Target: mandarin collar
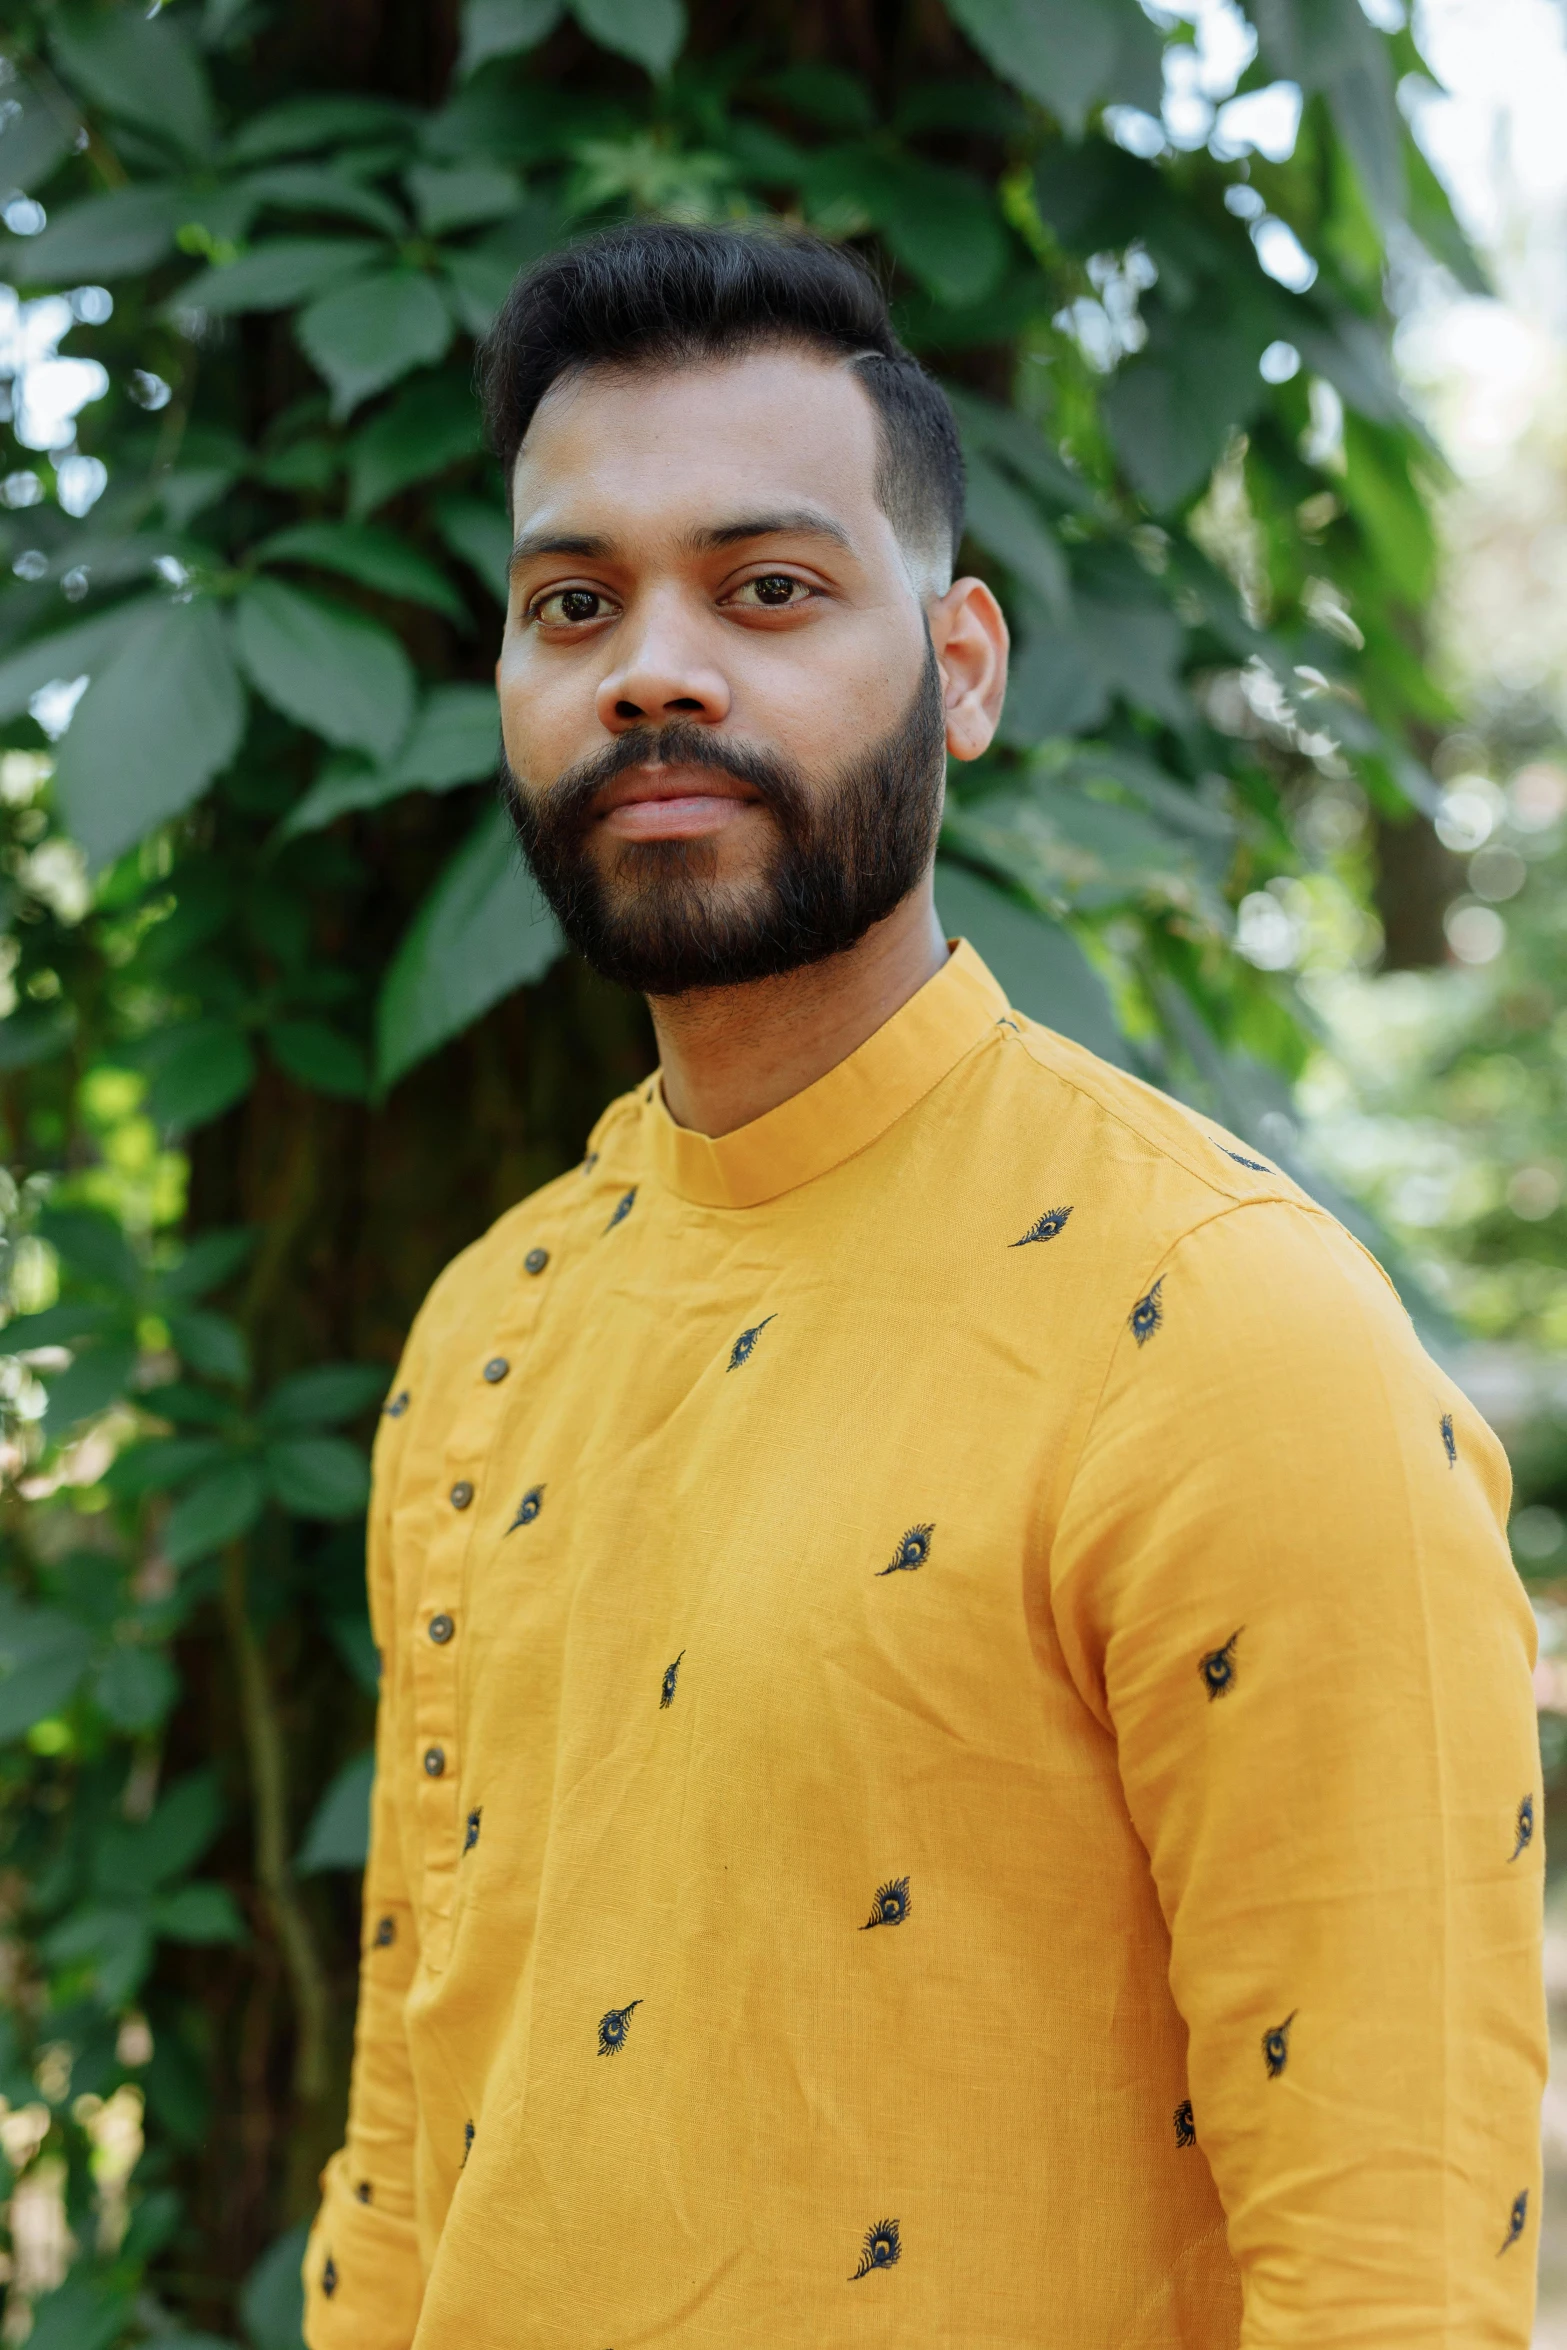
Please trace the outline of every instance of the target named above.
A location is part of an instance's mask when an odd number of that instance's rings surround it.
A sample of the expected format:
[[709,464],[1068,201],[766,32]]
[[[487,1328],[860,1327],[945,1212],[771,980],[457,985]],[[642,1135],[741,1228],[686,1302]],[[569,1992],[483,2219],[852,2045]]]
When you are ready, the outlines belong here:
[[661,1079],[643,1092],[644,1129],[653,1171],[669,1191],[698,1206],[738,1209],[755,1207],[824,1175],[869,1145],[936,1086],[1007,1010],[1005,994],[972,947],[959,939],[942,968],[858,1048],[814,1083],[752,1122],[721,1137],[707,1137],[675,1124],[663,1102]]

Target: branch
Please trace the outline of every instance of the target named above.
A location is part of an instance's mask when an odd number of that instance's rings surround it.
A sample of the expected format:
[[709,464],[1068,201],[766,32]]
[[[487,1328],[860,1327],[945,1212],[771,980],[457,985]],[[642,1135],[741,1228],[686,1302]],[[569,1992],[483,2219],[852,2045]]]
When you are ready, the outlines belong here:
[[328,1990],[311,1926],[297,1892],[289,1861],[283,1734],[261,1646],[248,1612],[245,1546],[232,1544],[225,1558],[224,1613],[235,1669],[242,1727],[248,1756],[255,1825],[255,1866],[292,1993],[298,2030],[294,2072],[295,2093],[306,2105],[319,2101],[327,2088]]

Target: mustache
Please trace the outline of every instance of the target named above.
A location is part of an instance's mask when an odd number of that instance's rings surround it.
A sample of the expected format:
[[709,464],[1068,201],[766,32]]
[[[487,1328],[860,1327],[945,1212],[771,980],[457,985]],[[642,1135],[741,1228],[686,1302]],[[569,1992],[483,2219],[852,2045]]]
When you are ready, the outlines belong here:
[[640,725],[564,771],[541,797],[538,812],[553,834],[580,834],[591,821],[592,803],[605,788],[630,769],[661,764],[709,770],[751,788],[791,835],[798,835],[808,824],[810,801],[803,774],[791,760],[689,721],[676,719],[661,726]]

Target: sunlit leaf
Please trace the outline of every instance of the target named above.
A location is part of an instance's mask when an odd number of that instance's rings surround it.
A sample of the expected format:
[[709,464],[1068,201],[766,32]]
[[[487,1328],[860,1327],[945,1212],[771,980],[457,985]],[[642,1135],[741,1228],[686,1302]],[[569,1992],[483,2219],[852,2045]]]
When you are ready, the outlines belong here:
[[498,807],[484,815],[437,881],[402,941],[385,980],[377,1012],[377,1079],[387,1086],[517,987],[540,976],[562,949],[561,933],[530,878],[523,874],[509,821]]
[[[1098,0],[1090,7],[1081,0],[949,0],[951,13],[995,72],[1050,108],[1072,136],[1081,133],[1089,107],[1098,98],[1112,98],[1142,106],[1149,104],[1150,67],[1156,75],[1161,36],[1130,0]],[[1157,105],[1157,81],[1151,95]]]
[[82,697],[57,755],[56,786],[67,822],[94,866],[107,864],[165,820],[182,812],[233,757],[243,732],[246,699],[232,657],[225,617],[212,599],[159,604],[145,614]]
[[90,677],[107,665],[150,612],[168,609],[164,598],[139,595],[87,620],[37,638],[0,661],[0,721],[23,713],[35,693],[55,680],[70,681],[85,674]]
[[415,699],[414,674],[400,643],[385,630],[345,607],[267,579],[258,579],[242,593],[237,606],[238,652],[257,687],[283,712],[338,745],[362,747],[378,757],[388,757],[407,731]]
[[397,267],[361,276],[313,301],[297,318],[294,329],[300,344],[332,388],[335,414],[343,415],[374,392],[442,356],[452,338],[455,323],[433,280],[421,270]]

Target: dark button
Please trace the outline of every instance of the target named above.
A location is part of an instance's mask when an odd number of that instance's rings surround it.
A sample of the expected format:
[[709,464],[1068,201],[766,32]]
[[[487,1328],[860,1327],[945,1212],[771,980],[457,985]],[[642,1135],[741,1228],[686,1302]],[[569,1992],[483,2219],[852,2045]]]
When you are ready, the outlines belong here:
[[449,1498],[454,1509],[461,1511],[466,1509],[471,1503],[474,1497],[474,1487],[470,1481],[460,1480],[451,1487]]
[[394,1942],[396,1933],[395,1921],[390,1915],[380,1919],[377,1925],[374,1939],[377,1947],[388,1947]]
[[483,1370],[483,1377],[487,1383],[495,1384],[505,1379],[508,1374],[510,1366],[507,1358],[496,1356],[485,1363]]
[[525,1270],[531,1275],[537,1275],[543,1271],[549,1262],[549,1252],[541,1247],[535,1247],[528,1252],[524,1260]]
[[368,2180],[361,2180],[357,2185],[355,2191],[357,2199],[363,2204],[368,2205],[373,2201],[373,2189],[372,2182]]
[[426,1749],[423,1758],[423,1767],[426,1774],[432,1778],[438,1778],[444,1774],[446,1763],[444,1751],[439,1745]]
[[454,1620],[450,1614],[442,1612],[432,1616],[428,1629],[430,1639],[438,1645],[443,1645],[450,1641],[454,1634],[455,1628]]

